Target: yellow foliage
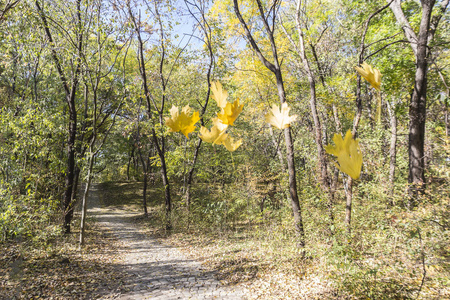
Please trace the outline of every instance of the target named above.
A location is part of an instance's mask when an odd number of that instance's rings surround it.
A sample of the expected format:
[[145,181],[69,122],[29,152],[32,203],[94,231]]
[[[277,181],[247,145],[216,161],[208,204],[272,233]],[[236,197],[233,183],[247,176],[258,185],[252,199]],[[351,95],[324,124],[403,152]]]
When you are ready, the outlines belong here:
[[333,140],[336,146],[329,145],[325,147],[326,152],[333,155],[337,156],[338,164],[335,164],[338,169],[347,174],[354,179],[359,179],[362,165],[362,154],[359,145],[358,140],[353,139],[352,133],[349,129],[346,134],[344,139],[342,139],[342,136],[338,134],[334,134]]
[[202,126],[200,129],[200,137],[204,142],[217,144],[220,145],[227,138],[228,134],[225,133],[226,129],[227,129],[228,125],[223,124],[218,118],[213,118],[213,125],[210,131],[206,128]]
[[224,108],[225,107],[227,103],[226,98],[227,100],[228,92],[225,90],[223,90],[221,83],[217,81],[218,82],[212,82],[211,85],[211,89],[213,93],[214,94],[210,96],[216,101],[218,107],[220,108]]
[[280,129],[283,129],[289,127],[291,122],[295,121],[297,117],[297,115],[289,116],[289,112],[290,108],[288,106],[286,102],[284,102],[281,106],[281,112],[280,109],[275,104],[273,105],[271,111],[265,115],[266,122]]
[[359,74],[371,84],[375,89],[380,90],[381,80],[381,74],[379,70],[375,68],[373,68],[365,62],[363,62],[362,67],[355,67],[355,68]]
[[165,122],[166,126],[170,127],[170,132],[176,132],[180,131],[182,133],[188,138],[188,134],[195,130],[195,124],[199,119],[199,112],[195,112],[190,116],[191,109],[188,105],[183,108],[180,114],[178,107],[174,106],[173,105],[170,111],[171,117],[166,117]]
[[232,137],[230,136],[228,136],[223,142],[223,144],[226,148],[228,151],[232,152],[236,150],[242,143],[242,139],[238,140],[239,141],[234,141]]
[[244,105],[239,105],[239,99],[237,99],[232,103],[227,102],[225,107],[221,109],[221,113],[217,114],[218,118],[222,121],[223,124],[233,126],[234,122],[242,111]]

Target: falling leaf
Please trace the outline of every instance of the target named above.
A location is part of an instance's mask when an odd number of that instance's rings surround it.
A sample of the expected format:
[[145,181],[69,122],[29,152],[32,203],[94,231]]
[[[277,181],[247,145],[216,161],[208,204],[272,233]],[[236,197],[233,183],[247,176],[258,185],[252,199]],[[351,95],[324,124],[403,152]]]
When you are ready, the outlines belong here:
[[170,132],[176,132],[180,131],[182,133],[188,138],[188,134],[195,130],[195,124],[199,119],[199,112],[195,112],[190,116],[191,109],[188,105],[183,108],[180,114],[178,107],[172,106],[171,111],[170,109],[171,118],[167,117],[165,122],[166,126],[170,127]]
[[355,68],[359,74],[371,84],[371,86],[378,90],[380,90],[381,80],[381,74],[379,70],[375,68],[373,68],[368,64],[365,62],[363,62],[362,67],[355,67]]
[[336,146],[329,145],[325,147],[326,152],[333,155],[337,157],[338,164],[336,164],[337,168],[343,172],[347,174],[354,179],[358,179],[360,175],[362,164],[362,154],[359,145],[358,140],[353,139],[352,133],[349,129],[346,134],[344,139],[342,139],[342,136],[338,134],[334,134],[333,140]]
[[239,99],[236,99],[232,104],[228,102],[227,102],[225,107],[221,109],[221,113],[217,114],[218,118],[222,121],[223,124],[233,126],[234,122],[242,111],[244,105],[239,105]]
[[228,151],[232,152],[236,150],[242,143],[242,139],[238,140],[239,141],[234,141],[232,137],[230,136],[228,136],[223,142],[223,144],[226,148]]
[[221,83],[217,81],[218,82],[212,82],[211,85],[211,89],[213,93],[214,94],[210,96],[216,101],[218,107],[220,108],[224,108],[225,107],[227,103],[226,99],[228,95],[228,92],[225,90],[223,90]]
[[200,138],[204,141],[208,143],[212,143],[220,145],[227,138],[228,134],[225,133],[226,129],[227,129],[228,125],[223,124],[218,118],[213,118],[212,121],[213,121],[213,125],[210,131],[206,128],[202,126],[200,129]]
[[284,102],[281,106],[281,110],[274,104],[271,109],[270,112],[265,115],[266,122],[267,122],[276,127],[280,129],[283,129],[289,127],[291,122],[295,121],[297,117],[297,115],[289,116],[289,112],[290,108],[288,106],[286,102]]

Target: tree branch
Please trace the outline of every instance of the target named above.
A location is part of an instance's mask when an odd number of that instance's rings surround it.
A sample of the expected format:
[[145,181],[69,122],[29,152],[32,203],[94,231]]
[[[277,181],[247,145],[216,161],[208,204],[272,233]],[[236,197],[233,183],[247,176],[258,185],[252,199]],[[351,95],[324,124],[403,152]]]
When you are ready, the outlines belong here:
[[[252,47],[255,51],[258,57],[262,62],[270,71],[275,72],[276,72],[276,70],[275,65],[274,65],[267,60],[262,53],[255,41],[249,29],[240,12],[237,0],[233,0],[235,13],[243,27],[247,37]],[[266,22],[263,23],[267,24]]]

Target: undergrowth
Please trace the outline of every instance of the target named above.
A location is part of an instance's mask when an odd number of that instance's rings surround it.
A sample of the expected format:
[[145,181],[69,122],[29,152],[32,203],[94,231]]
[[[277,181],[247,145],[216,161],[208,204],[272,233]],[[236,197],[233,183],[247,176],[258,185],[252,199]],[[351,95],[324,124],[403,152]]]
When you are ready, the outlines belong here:
[[[173,230],[167,231],[165,227],[165,216],[161,189],[149,189],[149,217],[137,220],[148,232],[162,241],[180,247],[219,273],[219,279],[230,284],[244,284],[250,292],[248,298],[279,299],[319,298],[324,299],[442,299],[450,297],[449,262],[449,224],[448,219],[449,207],[445,196],[421,197],[420,204],[412,209],[399,205],[392,205],[386,196],[386,201],[373,201],[372,197],[379,197],[380,191],[367,183],[361,181],[355,188],[354,216],[352,227],[352,235],[349,240],[343,224],[345,203],[341,196],[335,205],[334,236],[329,233],[330,220],[323,217],[326,213],[326,207],[319,190],[308,190],[308,196],[315,192],[318,197],[310,197],[303,205],[307,245],[303,252],[297,247],[296,236],[292,226],[292,217],[286,198],[280,208],[275,208],[268,204],[262,210],[256,198],[249,197],[248,188],[230,185],[221,190],[214,190],[199,184],[195,190],[190,212],[186,209],[181,193],[174,196],[174,206],[171,217]],[[140,183],[107,183],[107,188],[111,204],[115,203],[114,196],[120,197],[120,201],[133,204],[136,209],[142,209]],[[229,196],[224,200],[224,193]]]

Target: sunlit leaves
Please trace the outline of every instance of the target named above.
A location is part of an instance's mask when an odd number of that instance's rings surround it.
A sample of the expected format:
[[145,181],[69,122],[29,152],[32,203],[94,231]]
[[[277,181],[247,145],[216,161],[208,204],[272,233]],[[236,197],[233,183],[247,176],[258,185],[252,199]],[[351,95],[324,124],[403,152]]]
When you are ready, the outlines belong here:
[[217,114],[217,117],[212,119],[213,125],[210,130],[202,126],[200,130],[200,137],[204,142],[220,145],[224,145],[228,151],[234,151],[242,144],[242,140],[236,141],[226,133],[227,128],[234,125],[234,122],[242,111],[243,109],[243,103],[241,106],[238,99],[235,100],[233,104],[226,101],[228,95],[227,91],[223,90],[222,85],[218,82],[213,82],[211,85],[211,89],[213,93],[211,96],[216,102],[219,108],[221,108],[221,112]]
[[356,71],[366,80],[370,83],[372,87],[378,90],[380,90],[381,80],[381,74],[379,70],[375,68],[373,68],[365,62],[364,61],[361,67],[355,67]]
[[271,109],[270,112],[265,115],[266,122],[280,129],[283,129],[289,127],[291,122],[295,121],[297,119],[297,115],[289,116],[289,112],[290,108],[288,106],[286,102],[284,102],[281,106],[281,110],[274,104]]
[[224,108],[226,106],[227,102],[226,100],[228,96],[228,92],[224,90],[223,90],[222,86],[220,82],[212,82],[211,85],[211,90],[213,93],[214,94],[210,96],[216,101],[218,107],[220,108]]
[[224,124],[217,118],[213,118],[213,126],[210,131],[206,128],[202,126],[200,130],[200,138],[204,141],[208,143],[213,143],[219,145],[227,138],[228,134],[225,133],[226,130],[228,126]]
[[337,162],[336,167],[343,172],[347,174],[354,179],[359,179],[362,165],[362,154],[359,145],[358,140],[353,139],[352,134],[350,130],[348,130],[343,140],[341,134],[334,134],[333,140],[336,146],[329,145],[325,147],[326,152],[333,155],[337,157]]
[[239,99],[237,99],[232,103],[227,102],[225,107],[221,109],[221,113],[218,114],[218,118],[223,122],[221,123],[232,126],[234,125],[234,122],[242,111],[244,105],[239,105]]
[[228,151],[232,152],[236,150],[242,143],[242,139],[238,140],[239,141],[234,141],[234,139],[230,136],[223,141],[223,145],[225,146]]
[[188,138],[188,134],[195,130],[195,123],[200,120],[199,112],[195,112],[190,116],[191,109],[188,104],[182,110],[180,114],[178,107],[173,106],[170,111],[171,117],[166,119],[166,126],[170,127],[170,132],[176,132],[180,131],[183,134]]
[[[211,89],[213,93],[211,96],[216,102],[221,111],[216,117],[212,119],[213,125],[209,130],[205,127],[201,125],[199,136],[204,142],[220,145],[224,145],[229,151],[234,151],[242,144],[242,140],[235,141],[226,133],[228,126],[233,126],[235,121],[243,109],[243,105],[240,105],[238,99],[232,103],[227,102],[228,93],[224,90],[219,82],[213,82],[211,85]],[[182,110],[180,114],[178,107],[173,106],[170,111],[171,117],[167,117],[165,124],[170,128],[169,132],[182,132],[188,139],[188,134],[195,130],[195,124],[200,118],[198,112],[194,112],[191,116],[191,109],[188,104]]]

